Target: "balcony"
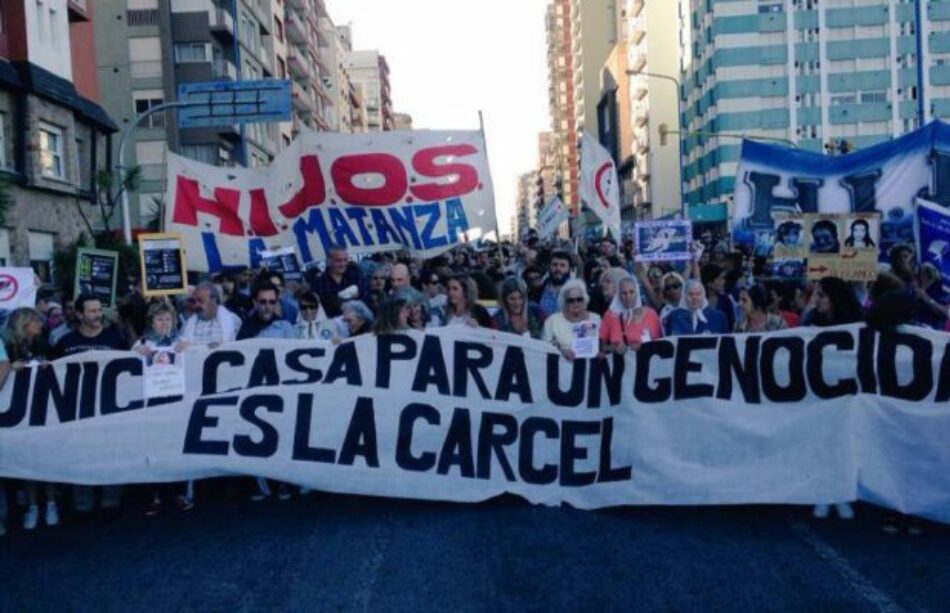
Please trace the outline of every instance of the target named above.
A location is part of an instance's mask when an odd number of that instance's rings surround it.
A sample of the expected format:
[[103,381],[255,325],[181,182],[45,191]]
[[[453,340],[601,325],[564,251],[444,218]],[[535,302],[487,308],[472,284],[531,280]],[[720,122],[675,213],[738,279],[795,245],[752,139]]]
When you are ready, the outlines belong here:
[[223,8],[209,9],[209,28],[212,34],[220,36],[226,40],[233,40],[234,36],[234,19],[230,12]]
[[647,54],[643,51],[639,51],[634,53],[631,59],[631,64],[630,69],[634,72],[639,72],[643,70],[646,66],[647,62]]
[[313,100],[309,89],[302,86],[297,82],[293,80],[292,87],[292,101],[294,108],[300,111],[304,111],[311,112],[314,108]]
[[271,17],[270,4],[269,0],[250,0],[248,3],[251,7],[260,24],[260,31],[263,36],[271,33]]
[[303,53],[301,49],[295,45],[289,45],[288,50],[287,64],[290,73],[295,79],[308,80],[312,78],[312,71],[308,61],[307,55]]
[[296,13],[288,13],[286,17],[285,29],[288,40],[295,43],[305,45],[309,42],[308,26]]
[[80,22],[89,21],[89,16],[87,10],[87,0],[67,0],[68,20],[71,22]]
[[223,59],[215,59],[212,64],[212,71],[214,79],[237,81],[237,70],[235,64],[229,60]]

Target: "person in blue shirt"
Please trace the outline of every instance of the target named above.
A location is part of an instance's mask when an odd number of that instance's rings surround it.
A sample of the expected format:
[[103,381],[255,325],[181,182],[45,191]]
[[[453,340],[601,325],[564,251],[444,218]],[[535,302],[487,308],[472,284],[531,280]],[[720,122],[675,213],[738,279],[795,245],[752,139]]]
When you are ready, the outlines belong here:
[[722,334],[729,332],[728,324],[724,315],[720,311],[709,306],[706,296],[706,291],[702,283],[697,280],[691,280],[686,282],[685,291],[685,297],[681,306],[670,313],[663,321],[665,334],[669,336],[685,335]]
[[279,289],[268,280],[262,280],[253,287],[254,309],[242,325],[237,336],[237,340],[241,340],[253,338],[267,338],[290,339],[295,338],[294,326],[281,317],[280,312]]

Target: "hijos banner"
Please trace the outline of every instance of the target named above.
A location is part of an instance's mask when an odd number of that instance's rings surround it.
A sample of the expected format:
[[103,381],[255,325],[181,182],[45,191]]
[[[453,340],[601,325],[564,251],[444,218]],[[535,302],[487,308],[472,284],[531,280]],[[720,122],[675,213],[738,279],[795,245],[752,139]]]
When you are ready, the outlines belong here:
[[733,237],[736,242],[751,245],[772,243],[775,226],[773,213],[879,213],[881,217],[879,250],[882,255],[895,243],[915,243],[915,199],[920,197],[945,208],[950,204],[950,125],[935,121],[918,130],[895,139],[842,156],[833,156],[747,140],[743,142],[734,191]]
[[191,271],[217,272],[232,267],[259,267],[263,252],[284,247],[294,247],[303,265],[325,260],[326,250],[333,245],[344,246],[356,255],[406,248],[418,257],[431,257],[463,242],[467,236],[496,232],[493,190],[482,132],[475,131],[418,131],[363,134],[304,132],[266,168],[233,168],[212,166],[169,154],[168,161],[165,229],[182,234]]
[[[0,477],[63,483],[108,484],[173,481],[217,476],[256,475],[333,492],[454,501],[480,501],[509,491],[541,505],[566,503],[585,509],[631,504],[815,504],[860,499],[950,523],[950,335],[910,327],[884,333],[856,326],[787,330],[766,335],[679,337],[645,343],[637,353],[567,361],[550,344],[480,329],[356,337],[338,345],[300,341],[255,340],[185,351],[184,385],[147,386],[150,366],[137,353],[89,352],[13,373],[0,392]],[[182,363],[180,358],[164,360],[166,370]]]

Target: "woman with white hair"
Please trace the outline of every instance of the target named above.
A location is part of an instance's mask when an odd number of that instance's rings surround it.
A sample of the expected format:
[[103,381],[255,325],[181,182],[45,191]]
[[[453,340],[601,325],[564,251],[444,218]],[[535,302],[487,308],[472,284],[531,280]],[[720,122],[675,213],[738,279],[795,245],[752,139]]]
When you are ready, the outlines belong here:
[[600,337],[604,350],[622,353],[628,349],[638,350],[643,342],[647,342],[662,337],[662,331],[660,319],[655,310],[642,304],[638,283],[630,275],[620,279],[617,284],[618,289],[607,312],[605,313],[600,330]]
[[577,356],[574,349],[576,341],[584,338],[597,337],[601,322],[600,315],[586,311],[589,299],[585,285],[580,279],[570,279],[563,284],[558,295],[558,303],[559,311],[546,318],[540,340],[553,343],[567,359],[572,360]]
[[725,316],[722,312],[709,306],[705,288],[700,281],[693,279],[686,282],[684,304],[670,313],[663,321],[665,333],[671,336],[685,335],[722,334],[730,332]]

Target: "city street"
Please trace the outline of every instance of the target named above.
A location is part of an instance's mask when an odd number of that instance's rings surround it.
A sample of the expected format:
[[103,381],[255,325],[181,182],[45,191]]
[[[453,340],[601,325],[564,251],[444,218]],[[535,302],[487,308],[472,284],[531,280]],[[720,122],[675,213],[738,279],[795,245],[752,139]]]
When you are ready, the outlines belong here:
[[187,515],[172,511],[154,518],[128,514],[117,521],[65,525],[28,534],[16,530],[0,541],[0,611],[362,611],[417,610],[486,611],[562,610],[929,611],[946,610],[950,597],[950,530],[930,523],[924,536],[886,536],[880,530],[882,510],[859,504],[855,521],[812,519],[808,509],[791,507],[622,508],[593,512],[531,506],[511,496],[475,506],[320,494],[303,500],[256,503],[232,500],[206,502]]

